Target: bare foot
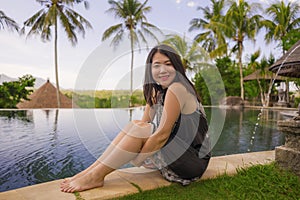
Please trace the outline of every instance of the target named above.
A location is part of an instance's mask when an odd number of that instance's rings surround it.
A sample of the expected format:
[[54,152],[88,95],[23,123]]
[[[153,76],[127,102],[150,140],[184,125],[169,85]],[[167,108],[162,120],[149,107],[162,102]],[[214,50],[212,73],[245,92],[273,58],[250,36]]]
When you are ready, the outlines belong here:
[[88,168],[82,171],[71,177],[65,178],[64,179],[62,183],[61,182],[61,187],[63,187],[63,185],[68,184],[73,181],[87,174],[87,172],[88,174],[90,169],[91,171],[92,167],[91,167],[89,168]]
[[85,175],[75,179],[76,180],[71,181],[61,185],[61,191],[69,193],[78,192],[94,188],[98,187],[102,187],[104,183],[104,179],[94,178],[98,176],[95,176],[94,173],[89,173]]

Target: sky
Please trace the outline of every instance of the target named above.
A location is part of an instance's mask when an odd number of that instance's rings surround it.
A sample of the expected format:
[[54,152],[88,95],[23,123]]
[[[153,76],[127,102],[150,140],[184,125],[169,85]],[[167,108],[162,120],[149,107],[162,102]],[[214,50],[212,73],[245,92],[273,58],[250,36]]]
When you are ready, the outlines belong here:
[[[82,4],[77,5],[73,8],[84,17],[92,24],[93,29],[87,29],[84,39],[78,34],[78,42],[76,46],[72,46],[66,37],[64,32],[59,31],[58,40],[58,50],[59,80],[61,88],[66,89],[124,89],[129,88],[130,56],[128,40],[124,40],[124,45],[114,49],[110,44],[110,39],[104,42],[101,41],[102,34],[108,27],[121,22],[105,11],[110,7],[106,0],[89,0],[90,7],[87,11]],[[34,36],[27,38],[16,33],[1,29],[0,32],[0,73],[15,78],[28,74],[45,79],[50,79],[50,81],[55,83],[54,56],[53,40],[46,42],[42,42],[39,36]],[[152,7],[152,11],[146,15],[148,21],[168,33],[176,33],[180,35],[184,35],[191,41],[197,32],[188,32],[189,26],[189,22],[194,18],[202,17],[200,12],[196,10],[198,6],[204,7],[209,5],[209,0],[199,0],[195,1],[187,0],[149,0],[148,5]],[[22,27],[23,22],[29,18],[38,11],[42,7],[34,0],[17,0],[1,1],[0,8],[7,16],[12,18]],[[266,45],[261,34],[255,44],[248,42],[245,43],[246,50],[244,59],[250,54],[261,47],[263,55],[269,56],[271,52],[275,55],[280,55],[280,49],[273,44]],[[149,50],[142,48],[142,50],[136,52],[135,61],[134,81],[137,82],[135,88],[141,87],[143,69],[143,65],[146,59],[146,55]],[[263,5],[267,5],[268,1],[264,0],[255,0]],[[149,46],[154,45],[154,42],[150,42]]]

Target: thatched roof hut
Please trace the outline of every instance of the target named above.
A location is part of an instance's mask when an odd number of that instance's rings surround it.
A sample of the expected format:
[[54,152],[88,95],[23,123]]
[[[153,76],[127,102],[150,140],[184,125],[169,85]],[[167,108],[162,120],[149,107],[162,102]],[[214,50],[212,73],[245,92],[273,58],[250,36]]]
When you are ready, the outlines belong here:
[[278,75],[290,77],[296,77],[300,78],[300,40],[290,48],[278,61],[268,69],[274,73],[278,73],[277,72],[281,66],[281,68],[278,74]]
[[[248,81],[260,79],[258,80],[273,80],[275,78],[275,74],[271,72],[267,71],[266,71],[263,73],[261,73],[261,70],[256,70],[256,71],[244,77],[244,81]],[[277,76],[276,79],[276,81],[285,81],[286,79],[286,78],[281,76]]]
[[[49,80],[47,80],[47,82],[29,96],[29,100],[23,101],[17,104],[17,108],[21,109],[34,108],[57,108],[57,101],[56,88],[51,84]],[[60,92],[60,96],[61,104],[60,108],[77,108],[78,106],[72,103],[72,100],[67,97]]]

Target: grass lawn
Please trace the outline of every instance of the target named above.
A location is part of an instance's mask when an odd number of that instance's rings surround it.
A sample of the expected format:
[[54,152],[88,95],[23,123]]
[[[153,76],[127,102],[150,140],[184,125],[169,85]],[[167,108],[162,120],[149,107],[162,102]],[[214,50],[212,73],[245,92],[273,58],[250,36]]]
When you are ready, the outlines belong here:
[[195,182],[188,186],[183,186],[174,183],[170,186],[148,191],[142,191],[136,194],[121,197],[116,199],[127,200],[168,199],[172,200],[175,199],[194,200],[203,199],[209,199],[213,200],[220,199],[239,199],[244,200],[248,199],[251,200],[255,199],[286,200],[300,200],[300,178],[297,176],[287,171],[281,170],[274,163],[267,165],[256,165],[246,169],[239,169],[236,175],[233,176],[225,175],[220,176],[214,179],[202,180]]

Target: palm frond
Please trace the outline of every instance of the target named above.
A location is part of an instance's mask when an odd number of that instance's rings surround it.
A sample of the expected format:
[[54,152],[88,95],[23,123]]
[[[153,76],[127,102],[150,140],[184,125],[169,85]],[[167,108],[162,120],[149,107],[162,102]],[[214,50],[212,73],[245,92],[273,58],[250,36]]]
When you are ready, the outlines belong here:
[[7,16],[6,16],[4,12],[0,10],[0,30],[5,28],[6,26],[9,30],[14,31],[12,30],[19,31],[19,25],[11,18]]
[[107,39],[112,35],[116,33],[119,34],[119,32],[123,29],[123,25],[120,23],[121,24],[114,25],[105,30],[102,36],[102,41],[106,40]]

